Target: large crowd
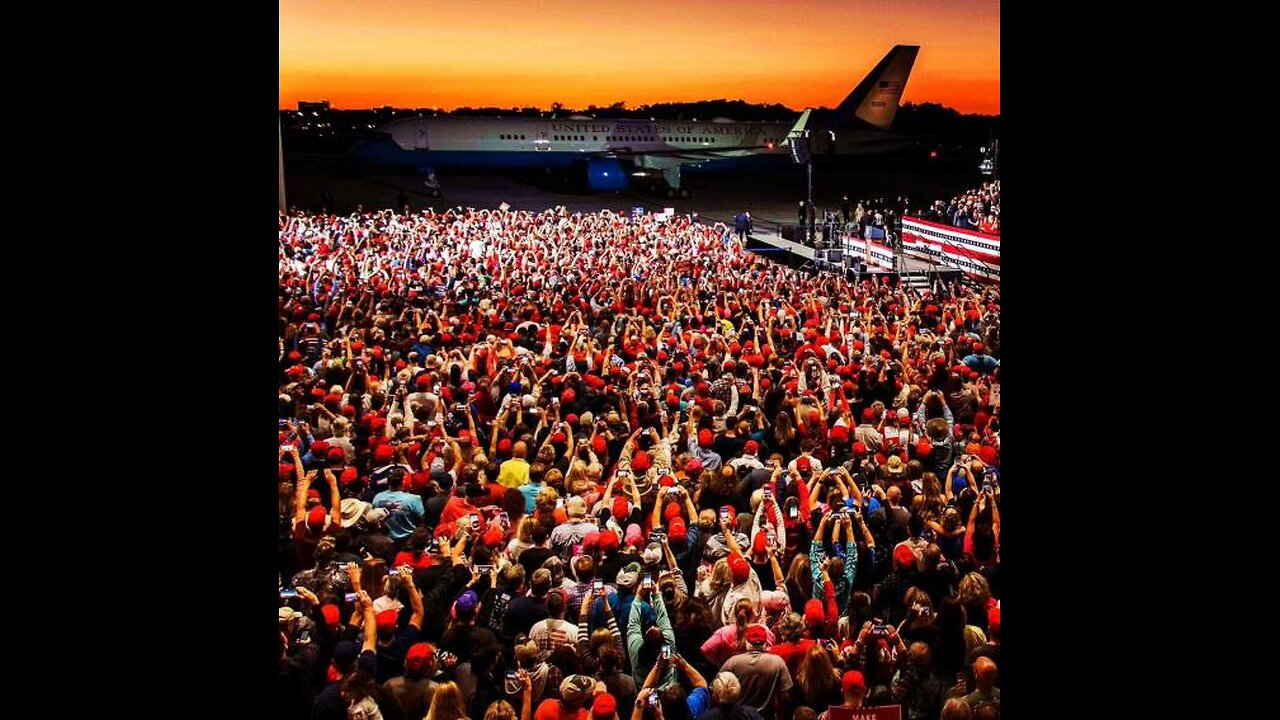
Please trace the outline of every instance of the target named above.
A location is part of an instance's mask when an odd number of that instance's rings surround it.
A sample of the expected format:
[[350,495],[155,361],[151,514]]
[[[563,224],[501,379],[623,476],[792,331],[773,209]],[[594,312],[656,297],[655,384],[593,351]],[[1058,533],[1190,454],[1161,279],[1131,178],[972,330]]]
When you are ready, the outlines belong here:
[[835,274],[804,274],[746,252],[730,228],[677,217],[458,209],[441,212],[279,216],[279,718],[390,720],[825,720],[835,707],[897,705],[908,719],[998,718],[1000,701],[1000,310],[998,290],[940,285],[920,293],[878,276],[856,284]]
[[937,200],[921,215],[922,219],[935,222],[995,235],[1000,235],[1000,180],[995,180],[961,194],[948,201]]

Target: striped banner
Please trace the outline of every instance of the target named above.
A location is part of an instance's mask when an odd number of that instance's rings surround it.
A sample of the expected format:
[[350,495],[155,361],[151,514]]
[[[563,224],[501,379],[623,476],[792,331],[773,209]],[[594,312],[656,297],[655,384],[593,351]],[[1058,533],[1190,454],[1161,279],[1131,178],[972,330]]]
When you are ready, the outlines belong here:
[[846,241],[847,251],[852,253],[868,265],[891,271],[894,269],[894,258],[892,248],[886,245],[872,241],[867,241],[852,235]]
[[903,252],[910,256],[962,270],[972,277],[983,280],[1000,282],[1000,237],[938,224],[911,217],[905,217],[902,222]]

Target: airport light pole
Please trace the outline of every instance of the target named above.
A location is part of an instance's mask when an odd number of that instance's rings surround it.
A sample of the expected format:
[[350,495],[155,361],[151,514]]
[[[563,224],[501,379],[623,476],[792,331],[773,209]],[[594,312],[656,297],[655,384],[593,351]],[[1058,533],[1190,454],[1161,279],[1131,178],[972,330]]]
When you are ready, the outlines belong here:
[[804,133],[806,148],[807,186],[807,201],[806,232],[807,244],[814,246],[814,224],[816,213],[813,201],[813,171],[811,137],[810,129],[805,128]]

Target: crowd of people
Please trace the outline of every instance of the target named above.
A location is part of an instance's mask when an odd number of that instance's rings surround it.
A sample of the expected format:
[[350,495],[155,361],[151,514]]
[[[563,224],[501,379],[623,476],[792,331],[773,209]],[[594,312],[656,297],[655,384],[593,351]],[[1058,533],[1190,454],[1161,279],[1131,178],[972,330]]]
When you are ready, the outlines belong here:
[[825,720],[833,707],[899,705],[908,719],[998,718],[1000,702],[1000,302],[998,290],[940,285],[920,293],[878,276],[861,282],[793,270],[748,253],[730,227],[674,217],[457,209],[441,212],[279,216],[279,714],[281,718],[455,720]]
[[1000,235],[1000,180],[985,183],[979,188],[970,190],[948,201],[937,200],[921,215],[922,219],[935,222],[995,235]]

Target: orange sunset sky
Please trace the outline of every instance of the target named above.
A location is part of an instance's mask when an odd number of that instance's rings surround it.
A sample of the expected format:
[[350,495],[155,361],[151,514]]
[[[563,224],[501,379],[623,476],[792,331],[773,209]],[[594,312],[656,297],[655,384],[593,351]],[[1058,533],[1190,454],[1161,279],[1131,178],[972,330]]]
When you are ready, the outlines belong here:
[[280,0],[279,107],[294,108],[298,101],[329,100],[335,108],[400,107],[547,107],[557,101],[572,109],[625,101],[627,106],[723,98],[802,107],[835,106],[894,44],[922,45],[902,101],[940,103],[966,113],[1000,113],[999,0],[800,0],[788,2],[744,0],[614,2],[599,0]]

